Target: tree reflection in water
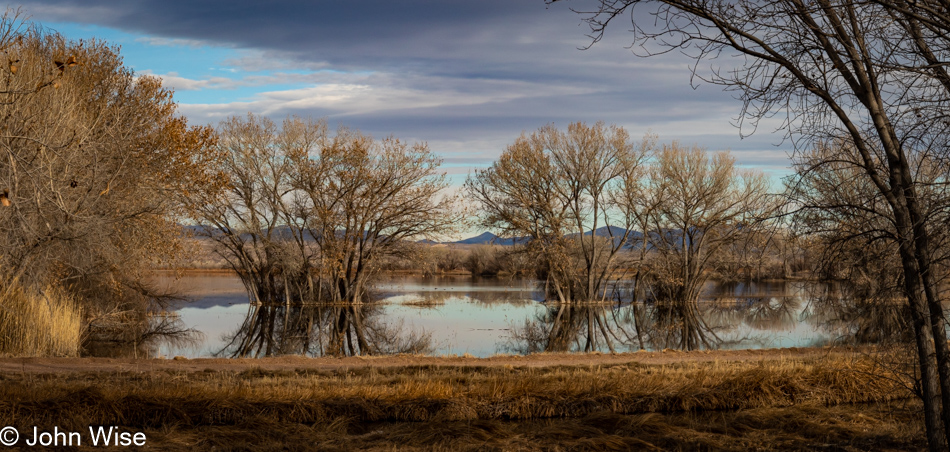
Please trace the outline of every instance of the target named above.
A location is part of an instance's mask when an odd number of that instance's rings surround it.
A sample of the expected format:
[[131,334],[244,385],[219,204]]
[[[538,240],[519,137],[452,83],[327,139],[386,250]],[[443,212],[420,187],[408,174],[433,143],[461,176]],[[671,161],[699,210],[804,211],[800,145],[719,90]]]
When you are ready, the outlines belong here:
[[837,335],[839,343],[852,344],[886,344],[911,343],[913,339],[911,326],[908,320],[910,316],[906,300],[900,296],[897,290],[870,289],[858,284],[835,283],[831,284],[811,285],[806,289],[809,302],[801,317],[821,326]]
[[798,314],[802,305],[801,301],[798,297],[786,296],[746,296],[744,297],[720,297],[709,303],[709,307],[705,311],[706,320],[715,329],[725,329],[732,325],[745,324],[755,330],[772,331],[791,330],[798,322]]
[[[709,285],[697,303],[678,303],[642,296],[634,303],[631,296],[613,297],[625,301],[613,304],[547,304],[537,311],[530,291],[491,290],[422,291],[408,295],[384,293],[383,300],[354,306],[324,305],[250,307],[242,326],[228,337],[229,343],[217,355],[243,357],[297,354],[313,356],[342,356],[401,353],[431,353],[434,349],[430,335],[407,332],[389,306],[409,306],[423,311],[461,304],[475,307],[472,313],[492,309],[497,304],[523,306],[528,318],[511,327],[505,343],[493,342],[492,351],[514,353],[658,350],[668,348],[688,350],[730,347],[774,347],[778,341],[786,346],[824,344],[830,335],[838,343],[881,343],[898,340],[907,329],[900,311],[904,306],[899,300],[865,296],[860,292],[840,284],[792,283],[770,283],[766,284]],[[810,343],[795,342],[802,327],[822,332]]]
[[525,354],[541,352],[589,352],[606,348],[613,352],[615,343],[624,343],[626,338],[620,323],[610,315],[615,312],[603,306],[559,304],[550,306],[532,319],[527,319],[523,326],[512,328],[509,342],[502,347],[510,353]]
[[671,348],[692,349],[700,347],[713,348],[719,346],[720,338],[708,328],[697,310],[679,310],[668,304],[638,302],[622,306],[584,305],[558,305],[549,307],[532,319],[525,320],[524,325],[512,328],[510,339],[503,347],[506,352],[522,354],[545,352],[560,352],[621,351],[637,349],[656,349]]
[[242,357],[261,357],[291,354],[313,356],[342,356],[375,355],[406,353],[421,354],[429,353],[433,350],[430,334],[410,332],[404,335],[401,324],[387,324],[381,315],[381,307],[370,304],[355,305],[251,306],[241,327],[231,335],[227,346],[215,354],[219,356]]
[[674,348],[684,350],[690,350],[718,348],[722,340],[709,325],[700,310],[697,302],[685,302],[670,300],[663,300],[645,306],[653,308],[647,311],[653,315],[648,316],[653,322],[644,322],[642,332],[647,333],[654,348]]
[[164,311],[142,313],[140,312],[128,311],[120,314],[121,318],[113,325],[103,322],[88,326],[84,336],[82,355],[94,357],[126,358],[153,357],[160,356],[161,346],[182,348],[195,346],[203,340],[203,334],[193,329],[187,328],[177,314]]
[[[552,305],[522,325],[514,327],[503,350],[514,353],[610,351],[676,349],[686,350],[709,349],[752,341],[753,331],[788,331],[794,329],[803,306],[801,297],[790,295],[783,284],[778,290],[766,290],[763,294],[759,288],[730,291],[718,288],[698,302],[686,303],[651,299],[613,305]],[[847,298],[839,298],[841,302],[847,304]]]

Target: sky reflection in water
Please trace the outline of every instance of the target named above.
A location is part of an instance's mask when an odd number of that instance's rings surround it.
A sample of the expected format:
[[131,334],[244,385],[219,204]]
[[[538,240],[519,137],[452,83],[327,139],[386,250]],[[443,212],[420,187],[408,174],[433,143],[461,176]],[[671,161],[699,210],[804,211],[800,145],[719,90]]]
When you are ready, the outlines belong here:
[[[658,321],[659,306],[641,305],[636,309],[629,307],[588,307],[567,312],[540,302],[541,294],[532,281],[477,278],[455,276],[451,277],[393,277],[382,281],[374,290],[380,306],[370,314],[374,324],[398,328],[402,335],[427,333],[431,338],[431,353],[435,355],[469,355],[481,357],[502,353],[569,350],[632,351],[647,349],[676,348],[679,333],[675,321],[669,324]],[[699,311],[717,348],[773,348],[823,345],[840,335],[823,316],[815,312],[808,283],[775,282],[725,285],[709,284],[699,307]],[[181,289],[194,300],[178,310],[184,326],[203,332],[204,340],[195,346],[160,345],[157,354],[165,356],[207,357],[221,351],[252,311],[242,284],[236,276],[225,274],[191,274],[178,280],[165,276],[159,278],[159,283]],[[562,338],[553,341],[555,326]],[[310,349],[296,353],[321,354]]]

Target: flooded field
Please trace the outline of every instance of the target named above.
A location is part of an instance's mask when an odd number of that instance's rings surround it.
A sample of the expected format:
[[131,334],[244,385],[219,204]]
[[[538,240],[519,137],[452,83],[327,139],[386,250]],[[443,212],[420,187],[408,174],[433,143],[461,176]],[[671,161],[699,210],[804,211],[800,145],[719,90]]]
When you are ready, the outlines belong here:
[[163,275],[158,283],[184,291],[192,301],[180,305],[177,310],[182,326],[199,332],[194,341],[158,344],[155,353],[164,356],[208,357],[213,356],[259,356],[281,354],[302,354],[316,356],[407,353],[486,356],[502,353],[521,354],[540,352],[657,350],[666,348],[695,349],[779,348],[816,346],[849,339],[868,332],[837,320],[845,318],[840,304],[828,302],[834,292],[827,286],[801,282],[709,283],[695,310],[683,310],[649,302],[570,307],[545,304],[534,280],[463,277],[394,277],[379,281],[373,293],[374,302],[360,307],[259,307],[250,305],[244,288],[237,276],[225,274],[189,274],[177,280]]

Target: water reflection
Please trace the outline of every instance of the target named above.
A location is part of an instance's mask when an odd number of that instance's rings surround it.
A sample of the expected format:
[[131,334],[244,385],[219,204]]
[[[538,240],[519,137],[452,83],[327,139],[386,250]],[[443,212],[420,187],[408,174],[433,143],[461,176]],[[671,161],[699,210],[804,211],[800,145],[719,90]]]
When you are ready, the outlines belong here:
[[[652,299],[621,296],[624,302],[611,305],[562,306],[542,303],[535,281],[461,277],[394,277],[376,285],[375,302],[356,307],[337,306],[269,307],[249,306],[244,288],[217,274],[197,301],[179,310],[185,325],[205,332],[208,339],[201,347],[188,350],[169,346],[159,352],[168,356],[264,356],[286,354],[333,356],[397,353],[466,354],[483,357],[502,352],[511,353],[657,350],[661,349],[764,348],[813,346],[831,343],[865,343],[891,340],[905,330],[900,300],[867,299],[841,285],[794,282],[707,284],[698,303],[684,306]],[[203,276],[189,282],[201,289]]]
[[912,331],[908,304],[893,290],[880,290],[870,291],[865,287],[848,284],[838,283],[834,284],[811,285],[805,288],[809,305],[803,313],[803,318],[836,335],[838,342],[850,344],[881,344],[912,343]]
[[402,331],[401,323],[387,323],[378,305],[345,306],[323,305],[299,306],[267,306],[251,305],[243,323],[230,337],[226,346],[215,355],[235,357],[260,357],[293,354],[315,356],[346,356],[409,353],[429,354],[432,350],[430,335]]
[[753,297],[719,298],[711,302],[703,315],[708,323],[719,329],[725,328],[730,325],[745,324],[756,330],[785,330],[793,328],[798,322],[799,315],[802,305],[800,298],[789,296],[782,296],[778,297]]
[[655,348],[674,348],[684,350],[690,350],[718,348],[722,340],[706,321],[706,317],[700,312],[699,303],[667,300],[644,305],[645,314],[640,316],[645,320],[640,325],[637,334],[643,336],[644,334],[649,338],[648,342]]
[[[799,296],[788,296],[789,287],[763,287],[754,285],[708,287],[704,298],[698,302],[687,303],[664,300],[644,300],[611,306],[551,306],[513,329],[502,350],[510,353],[616,351],[672,349],[691,350],[730,347],[768,347],[771,333],[796,330],[803,305]],[[784,296],[772,296],[773,292]]]
[[134,358],[160,356],[159,349],[173,347],[179,349],[193,347],[204,340],[204,335],[199,331],[186,327],[177,313],[164,311],[144,312],[127,311],[114,314],[106,321],[100,320],[87,326],[83,340],[83,356],[97,357]]
[[613,312],[601,306],[554,305],[546,308],[532,319],[526,320],[522,326],[511,328],[510,339],[502,348],[508,353],[523,354],[542,352],[596,351],[605,348],[612,352],[616,351],[614,344],[623,340],[612,327],[620,324],[614,319],[607,319],[608,314]]

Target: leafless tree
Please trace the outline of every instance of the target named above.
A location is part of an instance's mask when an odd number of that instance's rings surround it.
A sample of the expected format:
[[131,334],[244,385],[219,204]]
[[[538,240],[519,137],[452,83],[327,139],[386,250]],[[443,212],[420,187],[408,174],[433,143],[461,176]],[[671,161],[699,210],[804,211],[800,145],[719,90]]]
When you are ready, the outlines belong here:
[[217,251],[242,278],[253,300],[265,305],[287,305],[308,302],[353,303],[364,300],[370,277],[379,270],[384,259],[406,251],[409,241],[449,233],[458,221],[453,198],[440,193],[446,186],[443,175],[436,173],[440,161],[422,144],[409,145],[393,137],[380,141],[344,127],[332,135],[324,122],[289,118],[279,127],[267,119],[249,114],[247,119],[233,118],[221,123],[217,173],[223,175],[224,184],[191,196],[191,216],[200,226],[200,233],[214,241]]
[[177,112],[169,90],[162,88],[159,78],[136,75],[123,65],[117,50],[100,41],[71,41],[58,34],[19,20],[13,12],[0,19],[0,141],[0,231],[5,238],[0,246],[0,262],[7,276],[39,290],[49,284],[63,287],[83,303],[88,322],[141,326],[151,303],[162,299],[145,281],[146,272],[156,263],[173,261],[182,248],[176,217],[180,212],[180,193],[203,183],[213,135],[206,127],[191,128]]
[[[737,124],[757,126],[761,119],[784,114],[784,127],[798,149],[807,149],[819,141],[845,136],[856,152],[854,161],[885,204],[894,228],[907,298],[915,330],[929,444],[933,450],[948,450],[946,432],[950,430],[950,352],[947,347],[946,324],[934,274],[931,239],[912,166],[913,154],[935,154],[945,160],[950,123],[947,118],[950,84],[946,69],[948,4],[942,0],[874,0],[863,2],[844,0],[600,0],[586,17],[596,41],[613,21],[629,13],[636,43],[645,55],[681,50],[695,60],[693,75],[736,91],[743,105]],[[708,73],[700,73],[699,68],[708,60],[719,66]]]
[[480,223],[501,232],[504,236],[525,238],[527,247],[539,257],[548,294],[562,303],[604,300],[607,295],[606,283],[612,278],[619,252],[627,245],[631,231],[622,214],[609,203],[615,191],[622,190],[623,181],[638,179],[642,160],[656,139],[649,135],[637,146],[633,146],[625,129],[600,123],[590,126],[574,122],[564,133],[553,126],[547,126],[532,134],[519,137],[489,169],[478,172],[466,182],[466,191],[480,204],[483,214]]
[[[788,180],[788,195],[790,202],[799,208],[795,213],[795,224],[799,231],[812,237],[817,252],[815,262],[817,274],[828,279],[844,279],[858,308],[877,312],[890,311],[905,314],[906,306],[894,306],[894,302],[903,293],[901,273],[892,270],[900,267],[896,226],[883,197],[866,178],[862,168],[854,163],[855,150],[844,139],[819,144],[815,148],[803,153],[796,163],[797,177]],[[935,274],[939,287],[943,286],[948,275],[946,267],[950,252],[950,236],[945,226],[950,212],[950,187],[944,183],[948,169],[930,156],[914,154],[910,158],[925,160],[913,161],[914,176],[919,188],[918,195],[932,243],[930,260],[938,269]],[[863,330],[867,321],[876,321],[882,317],[871,313],[861,317],[853,316],[856,329]],[[906,332],[896,327],[891,338],[881,336],[881,342],[892,342]],[[901,324],[909,324],[907,314]]]
[[292,183],[296,193],[294,211],[298,213],[299,227],[315,240],[319,253],[320,289],[325,301],[351,303],[361,301],[366,294],[369,278],[379,270],[381,260],[394,254],[403,253],[409,239],[434,238],[453,231],[459,221],[454,198],[441,193],[446,186],[444,175],[436,172],[441,160],[434,155],[424,143],[409,144],[392,137],[379,141],[354,130],[342,128],[319,148],[293,154],[294,174]]
[[320,146],[326,138],[326,125],[322,122],[305,123],[298,118],[288,118],[281,128],[268,119],[249,114],[246,119],[234,117],[222,122],[218,129],[218,148],[221,158],[217,159],[215,171],[222,177],[223,183],[192,194],[189,204],[192,218],[199,223],[198,234],[215,242],[215,250],[240,276],[254,302],[265,305],[288,303],[309,297],[312,285],[310,268],[311,258],[301,228],[292,226],[298,217],[291,211],[293,194],[292,179],[295,170],[289,155]]
[[630,192],[623,199],[633,204],[622,204],[622,209],[643,232],[641,251],[650,256],[646,265],[653,299],[683,321],[680,348],[689,349],[712,345],[703,338],[707,328],[702,323],[696,304],[709,274],[728,247],[752,237],[774,210],[777,202],[769,195],[769,183],[763,173],[736,169],[732,156],[723,152],[711,155],[699,147],[686,148],[675,143],[663,146],[655,155],[655,160],[642,186],[628,185]]

